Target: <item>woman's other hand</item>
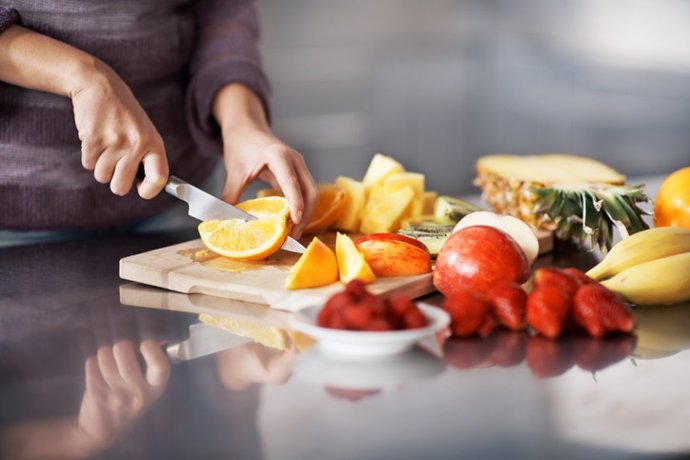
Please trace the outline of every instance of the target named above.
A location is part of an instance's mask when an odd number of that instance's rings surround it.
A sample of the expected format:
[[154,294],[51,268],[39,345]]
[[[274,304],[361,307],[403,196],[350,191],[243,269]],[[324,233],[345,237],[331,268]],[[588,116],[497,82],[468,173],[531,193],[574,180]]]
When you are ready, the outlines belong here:
[[257,178],[262,179],[283,192],[288,201],[291,219],[294,224],[292,236],[298,238],[309,221],[318,197],[318,191],[302,155],[285,144],[272,133],[267,123],[263,107],[258,97],[245,86],[238,84],[230,84],[219,92],[214,103],[214,114],[222,129],[224,148],[224,163],[227,173],[227,178],[222,198],[233,204],[237,202],[246,186]]
[[75,122],[82,147],[81,152],[82,165],[88,170],[92,170],[97,181],[104,184],[110,183],[111,192],[121,196],[127,194],[133,185],[139,164],[143,163],[145,171],[145,179],[137,185],[139,195],[146,199],[154,198],[165,186],[169,172],[164,144],[160,135],[125,83],[107,66],[99,61],[94,61],[92,65],[85,67],[83,76],[71,92]]
[[140,162],[144,163],[146,178],[138,187],[139,194],[144,198],[150,199],[157,195],[165,185],[168,175],[168,167],[165,149],[160,135],[127,86],[111,68],[91,55],[69,45],[15,24],[0,35],[0,80],[22,87],[39,90],[71,98],[79,137],[82,144],[82,163],[86,169],[93,170],[96,180],[102,183],[109,183],[114,194],[123,195],[130,191]]

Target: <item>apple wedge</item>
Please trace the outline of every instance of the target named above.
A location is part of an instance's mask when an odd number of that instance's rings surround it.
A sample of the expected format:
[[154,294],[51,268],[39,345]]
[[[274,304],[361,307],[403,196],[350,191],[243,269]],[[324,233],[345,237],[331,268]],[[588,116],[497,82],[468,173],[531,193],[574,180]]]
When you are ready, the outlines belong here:
[[406,276],[422,274],[431,272],[431,258],[428,250],[424,244],[416,240],[401,235],[390,233],[377,233],[360,238],[354,242],[377,277]]
[[487,226],[496,228],[503,231],[512,237],[522,249],[526,256],[530,265],[536,260],[539,252],[539,242],[537,236],[528,224],[518,218],[508,215],[502,215],[487,211],[477,211],[469,214],[461,219],[454,228],[451,235],[462,229],[473,226]]

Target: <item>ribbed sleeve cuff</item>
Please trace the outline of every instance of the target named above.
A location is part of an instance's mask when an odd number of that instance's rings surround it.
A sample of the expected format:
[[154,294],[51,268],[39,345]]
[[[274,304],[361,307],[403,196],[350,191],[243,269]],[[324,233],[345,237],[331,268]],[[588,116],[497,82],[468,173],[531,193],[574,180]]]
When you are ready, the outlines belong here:
[[17,11],[13,8],[4,7],[0,7],[0,33],[4,32],[8,28],[15,23],[20,23],[20,17]]
[[187,115],[191,132],[196,143],[204,152],[222,154],[222,142],[220,128],[213,115],[212,111],[214,99],[221,88],[232,83],[240,83],[245,85],[257,94],[263,103],[269,122],[271,118],[269,102],[270,98],[270,85],[263,71],[254,64],[242,61],[222,62],[206,69],[193,77],[188,88],[187,101],[188,106]]

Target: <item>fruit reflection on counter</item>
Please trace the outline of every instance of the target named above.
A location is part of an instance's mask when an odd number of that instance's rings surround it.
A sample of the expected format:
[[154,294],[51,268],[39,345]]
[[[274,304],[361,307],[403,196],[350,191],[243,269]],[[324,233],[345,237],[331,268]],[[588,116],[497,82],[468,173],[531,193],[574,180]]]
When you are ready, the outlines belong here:
[[636,347],[636,336],[631,334],[611,336],[603,340],[591,338],[580,334],[574,334],[557,341],[550,340],[542,336],[497,329],[485,338],[475,337],[448,339],[443,345],[444,361],[450,366],[458,370],[478,369],[496,367],[512,367],[524,362],[536,378],[550,378],[559,376],[575,366],[589,372],[595,373],[632,355]]
[[639,203],[650,203],[641,186],[627,186],[623,175],[603,163],[581,156],[552,154],[527,156],[505,155],[491,155],[480,158],[477,163],[477,183],[482,189],[482,196],[497,213],[515,215],[535,228],[554,231],[557,237],[564,240],[573,240],[583,246],[588,239],[592,247],[607,249],[613,245],[613,230],[615,226],[624,238],[648,227],[643,218],[648,212],[638,207]]
[[381,299],[367,291],[363,282],[355,280],[348,283],[343,291],[337,293],[330,297],[317,316],[317,325],[329,328],[359,331],[387,331],[420,328],[426,326],[427,322],[426,317],[409,297],[400,295],[385,299]]
[[627,238],[615,245],[602,261],[588,272],[587,274],[631,302],[638,305],[672,304],[690,300],[690,228],[674,227],[656,227],[638,233]]

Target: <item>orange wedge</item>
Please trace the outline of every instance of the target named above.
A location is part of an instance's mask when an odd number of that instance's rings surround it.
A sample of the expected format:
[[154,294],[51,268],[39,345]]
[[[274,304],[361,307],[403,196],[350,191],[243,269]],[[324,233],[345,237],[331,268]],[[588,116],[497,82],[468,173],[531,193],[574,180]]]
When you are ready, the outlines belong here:
[[229,258],[247,260],[258,260],[266,258],[280,249],[289,231],[287,216],[289,212],[287,201],[280,197],[269,197],[245,201],[237,205],[237,207],[257,217],[257,220],[245,221],[241,219],[215,220],[203,221],[198,227],[199,234],[206,247],[212,251]]
[[333,184],[318,184],[319,197],[315,207],[310,221],[303,231],[306,233],[315,233],[327,229],[339,219],[345,209],[346,199],[345,191],[340,187]]
[[365,283],[373,281],[376,277],[362,254],[355,245],[351,238],[345,234],[337,233],[336,240],[336,255],[340,276],[340,280],[346,283],[354,279],[357,279]]
[[338,267],[335,254],[330,248],[315,236],[304,253],[295,264],[288,275],[285,284],[285,289],[298,289],[318,287],[330,284],[338,281]]

